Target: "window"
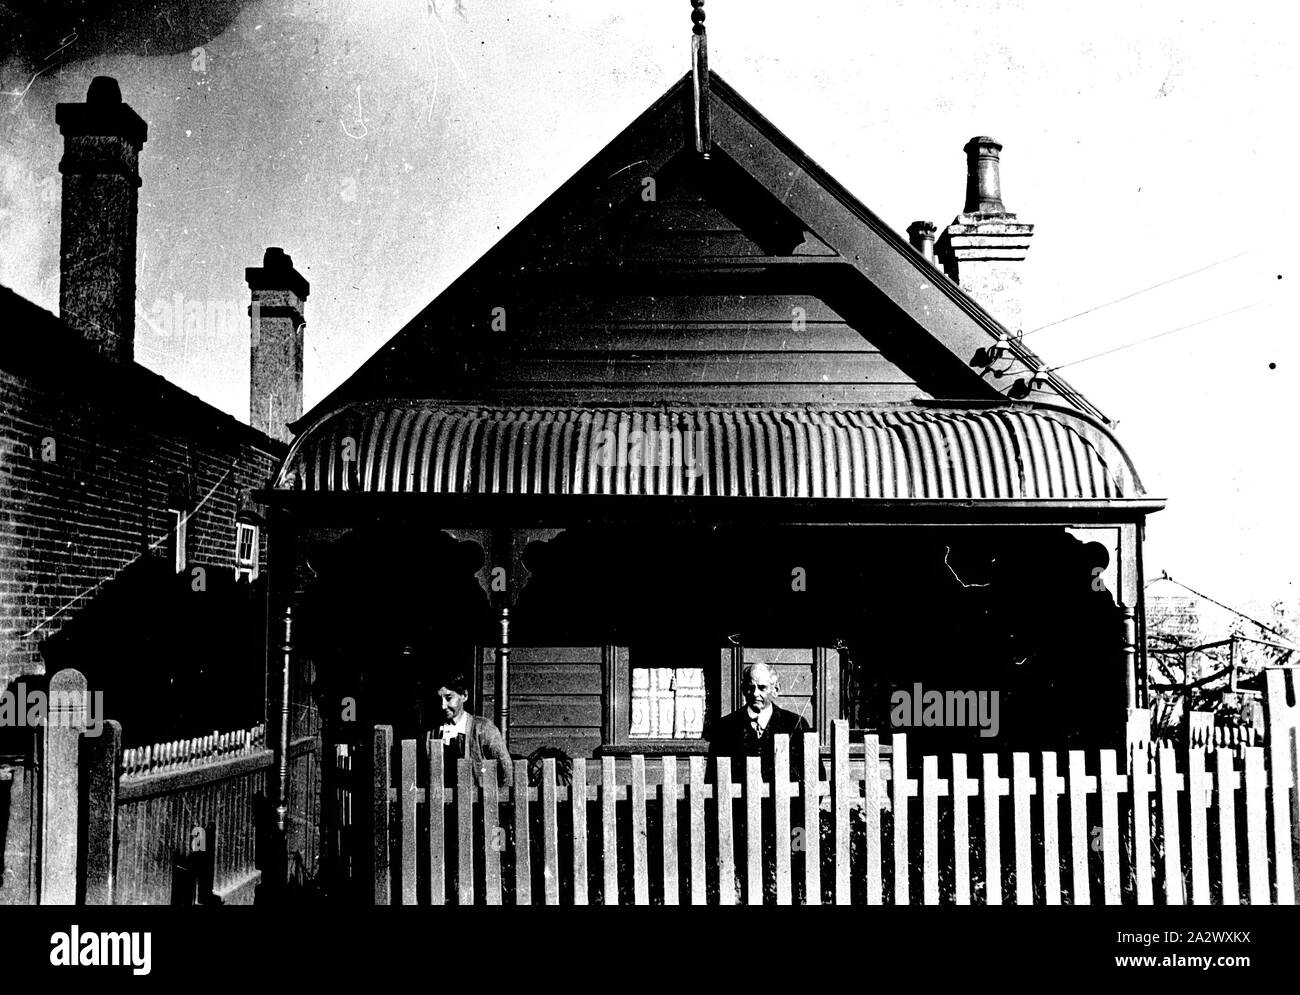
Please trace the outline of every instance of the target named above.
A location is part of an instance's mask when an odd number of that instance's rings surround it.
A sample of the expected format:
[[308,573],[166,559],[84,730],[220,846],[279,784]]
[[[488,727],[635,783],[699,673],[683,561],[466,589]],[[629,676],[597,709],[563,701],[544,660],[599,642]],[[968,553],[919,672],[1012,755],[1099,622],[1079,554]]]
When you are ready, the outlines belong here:
[[704,669],[700,667],[634,667],[631,672],[631,714],[628,734],[630,739],[701,739],[703,735],[706,703]]
[[606,646],[603,651],[604,681],[607,692],[602,733],[604,747],[636,752],[689,754],[707,752],[708,744],[704,736],[708,725],[729,698],[729,672],[719,664],[719,654],[715,647],[647,646],[624,647]]
[[187,525],[188,513],[181,509],[173,508],[169,510],[173,518],[171,531],[169,537],[169,551],[175,572],[179,573],[185,571],[187,564]]
[[235,558],[235,570],[236,578],[247,577],[249,581],[255,580],[259,572],[259,526],[249,523],[239,522],[237,528]]

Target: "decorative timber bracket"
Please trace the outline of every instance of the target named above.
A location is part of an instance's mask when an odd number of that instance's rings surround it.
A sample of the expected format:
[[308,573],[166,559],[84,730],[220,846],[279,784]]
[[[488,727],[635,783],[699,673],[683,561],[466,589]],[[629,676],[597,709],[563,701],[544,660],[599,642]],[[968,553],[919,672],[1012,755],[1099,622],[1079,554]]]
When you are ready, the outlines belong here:
[[476,543],[483,552],[483,562],[475,576],[495,612],[499,628],[495,666],[495,723],[508,743],[509,709],[509,681],[510,613],[531,576],[524,559],[527,548],[533,543],[550,541],[562,533],[563,529],[449,529],[441,530],[455,541]]

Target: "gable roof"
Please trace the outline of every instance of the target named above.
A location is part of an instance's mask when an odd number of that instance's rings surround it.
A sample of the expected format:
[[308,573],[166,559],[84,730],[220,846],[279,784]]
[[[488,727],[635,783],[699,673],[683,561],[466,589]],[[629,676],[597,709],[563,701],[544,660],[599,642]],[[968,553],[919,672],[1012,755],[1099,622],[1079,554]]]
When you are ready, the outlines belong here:
[[[950,400],[1001,400],[1018,377],[1027,377],[1046,366],[989,313],[797,147],[716,74],[710,73],[709,101],[714,160],[761,194],[772,232],[798,229],[804,237],[801,247],[780,236],[768,241],[784,243],[769,256],[752,254],[712,265],[735,269],[812,264],[847,280],[852,295],[886,301],[907,328],[906,350],[920,356],[943,386],[930,394]],[[485,296],[529,280],[554,281],[581,270],[627,277],[634,263],[609,250],[607,229],[612,213],[641,199],[644,179],[695,153],[692,129],[692,79],[688,73],[438,296],[346,380],[293,426],[297,431],[348,401],[386,397],[412,366],[472,365],[472,361],[455,359],[488,349]],[[1046,373],[1049,399],[1106,422],[1101,412],[1055,374]],[[993,380],[974,366],[977,355],[1005,336],[1011,343],[1000,378]],[[654,259],[655,271],[699,269],[691,260]],[[449,396],[448,400],[475,401],[478,397]]]
[[167,424],[170,428],[219,445],[249,446],[279,460],[287,452],[288,446],[219,409],[136,362],[116,362],[101,355],[59,317],[0,284],[0,312],[9,318],[8,333],[0,337],[0,371],[36,384],[46,390],[74,397],[99,419],[113,412],[142,424]]

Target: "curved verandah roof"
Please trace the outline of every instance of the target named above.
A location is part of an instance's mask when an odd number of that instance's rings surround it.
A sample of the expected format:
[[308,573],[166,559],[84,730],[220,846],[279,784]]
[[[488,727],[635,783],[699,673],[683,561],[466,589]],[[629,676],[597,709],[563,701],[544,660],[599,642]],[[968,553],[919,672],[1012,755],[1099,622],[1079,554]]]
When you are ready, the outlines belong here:
[[1106,427],[1075,411],[1036,404],[923,402],[877,407],[734,405],[603,407],[513,406],[390,400],[352,403],[319,419],[297,438],[273,484],[280,491],[444,494],[449,495],[569,495],[968,501],[1129,501],[1147,496],[1129,457]]

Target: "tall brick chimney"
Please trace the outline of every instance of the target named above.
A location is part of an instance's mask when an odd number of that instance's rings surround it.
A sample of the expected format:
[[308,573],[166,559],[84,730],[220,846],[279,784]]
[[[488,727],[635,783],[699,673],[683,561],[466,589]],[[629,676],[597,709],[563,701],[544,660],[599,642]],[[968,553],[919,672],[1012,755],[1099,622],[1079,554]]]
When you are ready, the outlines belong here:
[[946,273],[1009,329],[1015,331],[1021,329],[1021,271],[1035,226],[1017,221],[1017,215],[1006,210],[1002,200],[1000,182],[1000,144],[990,137],[976,136],[966,144],[967,168],[965,208],[942,233],[935,246],[936,258]]
[[250,424],[269,436],[287,442],[293,441],[288,424],[301,417],[303,410],[303,365],[304,305],[309,293],[309,283],[293,266],[291,258],[282,248],[270,247],[265,250],[263,266],[246,268],[246,278],[253,299],[249,309],[251,334],[250,389]]
[[133,361],[138,190],[142,182],[138,172],[138,154],[147,137],[147,125],[122,99],[119,85],[112,77],[98,76],[91,81],[85,103],[57,103],[55,119],[64,138],[64,153],[59,168],[63,176],[60,269],[60,312],[63,319],[104,355],[120,363]]

